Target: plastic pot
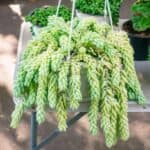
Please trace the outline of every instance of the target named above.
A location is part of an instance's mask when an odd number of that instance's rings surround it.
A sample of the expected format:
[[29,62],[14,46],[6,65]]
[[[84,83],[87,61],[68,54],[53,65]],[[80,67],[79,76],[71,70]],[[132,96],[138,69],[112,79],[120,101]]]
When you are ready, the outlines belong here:
[[129,33],[130,42],[134,50],[134,59],[137,60],[147,60],[149,56],[150,42],[150,38],[146,38],[136,37],[130,34]]
[[150,34],[148,30],[139,32],[134,30],[131,20],[129,20],[125,22],[122,27],[124,31],[126,31],[128,34],[129,40],[130,38],[130,43],[134,50],[134,60],[148,60],[150,52]]

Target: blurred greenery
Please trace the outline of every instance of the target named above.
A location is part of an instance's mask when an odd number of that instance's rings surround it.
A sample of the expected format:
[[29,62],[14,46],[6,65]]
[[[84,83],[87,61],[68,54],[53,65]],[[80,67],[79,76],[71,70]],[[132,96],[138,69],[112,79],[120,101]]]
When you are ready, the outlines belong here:
[[131,19],[133,24],[133,28],[137,31],[144,31],[148,29],[150,29],[150,0],[140,0],[139,2],[139,0],[133,4],[131,8],[132,14],[132,15]]
[[[31,22],[33,24],[31,25],[36,25],[42,27],[46,26],[48,22],[48,17],[56,14],[57,8],[56,6],[51,6],[47,7],[39,8],[34,9],[31,13],[30,11],[30,14],[25,17],[25,19],[27,22]],[[59,11],[58,16],[63,17],[65,21],[69,21],[71,17],[71,10],[67,7],[63,5],[61,5]]]
[[[104,13],[104,2],[106,1],[102,0],[77,0],[76,3],[76,8],[80,10],[81,12],[90,14],[95,15],[102,15],[103,17]],[[112,15],[113,23],[113,24],[117,24],[119,19],[119,14],[120,6],[123,0],[111,0],[109,1],[110,3],[110,7]]]

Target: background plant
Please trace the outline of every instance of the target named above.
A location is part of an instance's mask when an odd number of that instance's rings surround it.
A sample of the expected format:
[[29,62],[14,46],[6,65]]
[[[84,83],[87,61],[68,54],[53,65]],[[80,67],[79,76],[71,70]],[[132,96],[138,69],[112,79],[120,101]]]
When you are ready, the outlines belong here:
[[[107,146],[110,147],[116,143],[118,139],[127,140],[129,136],[128,119],[127,115],[128,107],[128,99],[134,100],[139,104],[144,105],[145,100],[138,81],[134,67],[133,55],[133,51],[129,43],[128,36],[123,32],[111,31],[110,25],[99,25],[95,20],[89,19],[80,21],[75,18],[73,25],[73,31],[70,45],[68,43],[70,24],[65,22],[63,19],[55,16],[49,17],[48,26],[41,29],[39,34],[31,41],[29,43],[22,56],[14,83],[14,96],[21,100],[16,106],[14,111],[12,114],[12,118],[11,127],[16,128],[25,110],[35,107],[37,114],[37,121],[39,124],[45,121],[45,114],[48,108],[55,109],[57,114],[58,126],[61,131],[65,131],[67,128],[66,119],[67,121],[67,110],[72,109],[74,110],[78,108],[83,100],[83,94],[81,88],[83,83],[81,79],[83,77],[81,73],[84,70],[84,75],[87,79],[86,82],[89,87],[88,93],[90,95],[88,115],[90,126],[90,132],[95,135],[98,131],[98,113],[101,112],[101,127],[103,130]],[[70,59],[68,59],[68,49],[70,52]]]
[[[95,15],[104,15],[104,0],[76,0],[76,8],[80,10],[81,12],[90,14]],[[117,24],[118,22],[119,16],[119,12],[120,6],[123,0],[109,0],[112,14],[113,24]]]
[[[57,8],[56,6],[48,6],[50,7],[37,8],[33,10],[30,14],[25,17],[25,19],[27,22],[31,22],[33,24],[31,25],[36,25],[42,27],[46,26],[48,22],[48,16],[51,16],[56,14]],[[58,16],[63,17],[65,21],[69,21],[71,17],[71,11],[68,7],[61,5],[59,11]]]
[[150,29],[150,1],[148,0],[140,0],[136,1],[132,6],[131,9],[132,13],[132,17],[131,19],[133,24],[133,28],[137,31],[144,31]]

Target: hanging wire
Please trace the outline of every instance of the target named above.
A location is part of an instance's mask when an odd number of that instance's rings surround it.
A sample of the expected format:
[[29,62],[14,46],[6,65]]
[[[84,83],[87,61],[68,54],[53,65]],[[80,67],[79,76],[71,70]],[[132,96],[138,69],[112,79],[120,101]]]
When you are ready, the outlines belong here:
[[110,6],[110,4],[109,0],[105,0],[104,7],[104,18],[107,22],[107,14],[109,18],[109,22],[111,26],[111,27],[113,31],[113,24],[111,11]]
[[68,48],[68,55],[67,60],[70,60],[70,55],[71,41],[73,29],[73,21],[74,17],[75,7],[76,0],[72,0],[72,6],[71,19],[70,29],[69,34]]
[[57,6],[56,16],[58,16],[60,7],[62,0],[59,0]]
[[105,0],[104,9],[104,19],[107,20],[107,1]]
[[[70,55],[71,41],[73,29],[73,21],[75,9],[75,5],[76,1],[75,0],[71,0],[73,1],[72,4],[72,8],[71,17],[71,21],[69,35],[68,46],[67,44],[68,48],[67,46],[68,51],[68,55],[67,60],[70,60]],[[58,15],[60,7],[62,0],[59,0],[57,6],[56,16],[58,17]]]
[[105,0],[107,4],[108,13],[110,24],[113,31],[113,24],[111,11],[110,7],[110,3],[109,0]]

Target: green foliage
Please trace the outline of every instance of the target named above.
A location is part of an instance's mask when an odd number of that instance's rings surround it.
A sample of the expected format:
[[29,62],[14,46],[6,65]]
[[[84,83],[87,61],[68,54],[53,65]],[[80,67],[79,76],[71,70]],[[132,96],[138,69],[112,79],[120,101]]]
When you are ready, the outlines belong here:
[[91,102],[88,115],[89,117],[90,126],[90,130],[93,135],[97,134],[98,128],[97,124],[98,118],[99,105],[100,97],[100,87],[98,77],[98,73],[96,69],[97,63],[95,59],[88,59],[87,66],[87,74],[88,80],[90,87],[90,94]]
[[[77,0],[76,3],[76,8],[80,10],[81,12],[90,14],[95,15],[102,15],[103,17],[104,13],[104,0]],[[118,23],[119,13],[120,6],[122,2],[122,0],[110,0],[111,13],[112,13],[113,24],[117,25],[116,24]]]
[[150,29],[150,1],[148,0],[140,0],[139,2],[139,0],[133,4],[131,8],[132,14],[132,15],[131,19],[133,24],[133,28],[137,31],[146,31],[144,30]]
[[67,90],[68,86],[68,79],[69,73],[69,69],[70,65],[69,67],[70,64],[67,62],[65,62],[60,68],[59,74],[58,77],[58,86],[59,92],[63,92]]
[[57,82],[57,76],[58,78],[57,74],[52,72],[53,73],[49,73],[49,77],[48,88],[48,100],[50,108],[55,108],[57,101],[57,96],[58,88],[57,84],[58,80]]
[[66,131],[67,127],[67,122],[66,124],[67,116],[67,102],[65,94],[61,93],[59,96],[56,107],[56,110],[58,122],[58,127],[60,131]]
[[124,83],[121,83],[120,88],[120,94],[119,91],[117,96],[120,98],[119,104],[120,104],[119,108],[120,112],[118,115],[118,136],[123,140],[127,140],[129,137],[129,128],[127,124],[128,124],[128,116],[127,112],[128,108],[127,93],[126,89],[125,88]]
[[39,69],[38,85],[37,92],[37,98],[36,96],[37,102],[36,101],[37,107],[37,119],[38,123],[40,123],[44,122],[45,118],[45,105],[47,102],[47,90],[48,86],[47,81],[48,83],[49,67],[49,62],[48,55],[45,59],[47,60],[43,61],[42,62],[42,63]]
[[47,27],[42,28],[38,35],[34,40],[30,41],[21,58],[14,85],[14,96],[17,98],[22,100],[18,106],[17,104],[14,111],[12,114],[12,121],[11,126],[15,128],[18,124],[25,110],[29,108],[35,108],[37,111],[37,120],[39,124],[44,122],[47,108],[55,109],[57,114],[58,126],[61,131],[65,131],[67,128],[67,113],[68,109],[78,109],[83,100],[82,79],[84,75],[80,72],[84,70],[84,74],[87,78],[87,85],[89,85],[89,91],[87,91],[90,95],[88,115],[90,126],[90,132],[95,135],[98,131],[98,122],[99,118],[98,113],[100,111],[101,127],[104,133],[106,144],[109,147],[113,146],[117,141],[119,139],[128,140],[129,135],[127,111],[128,105],[128,99],[134,100],[138,103],[143,105],[145,100],[138,81],[134,67],[133,55],[133,51],[129,43],[128,36],[123,32],[111,31],[110,25],[99,25],[94,19],[80,20],[74,19],[74,26],[71,40],[70,55],[70,59],[68,59],[68,43],[70,24],[65,22],[62,18],[54,16],[49,17],[49,22]]
[[11,116],[13,119],[10,126],[14,128],[16,128],[20,121],[23,115],[24,111],[24,103],[23,102],[21,103],[17,105],[16,105],[15,109],[12,114]]
[[74,61],[74,62],[71,63],[71,74],[69,86],[70,88],[69,92],[70,94],[70,108],[73,109],[73,110],[78,108],[79,106],[79,102],[81,102],[82,98],[82,96],[80,88],[81,87],[80,74],[81,64]]
[[[42,27],[46,26],[48,22],[48,17],[51,16],[55,15],[57,10],[57,7],[55,6],[48,6],[50,7],[41,8],[37,8],[30,13],[30,14],[25,17],[25,19],[27,22],[31,22],[33,24],[31,25],[36,25]],[[61,5],[59,11],[58,16],[63,17],[65,21],[69,21],[71,17],[71,13],[70,9],[65,6]]]
[[104,15],[104,0],[88,0],[90,1],[82,0],[77,0],[76,3],[76,8],[82,11],[82,12],[91,14],[96,15]]
[[133,52],[131,46],[129,44],[129,40],[125,33],[119,33],[109,32],[108,37],[109,42],[113,44],[124,57],[122,57],[122,63],[124,70],[121,70],[121,75],[122,73],[121,79],[125,81],[128,93],[128,96],[129,100],[134,100],[138,101],[139,104],[144,105],[145,101],[143,93],[142,93],[140,85],[138,84],[139,82],[137,77],[136,74],[134,67],[134,61],[131,56],[133,55]]

